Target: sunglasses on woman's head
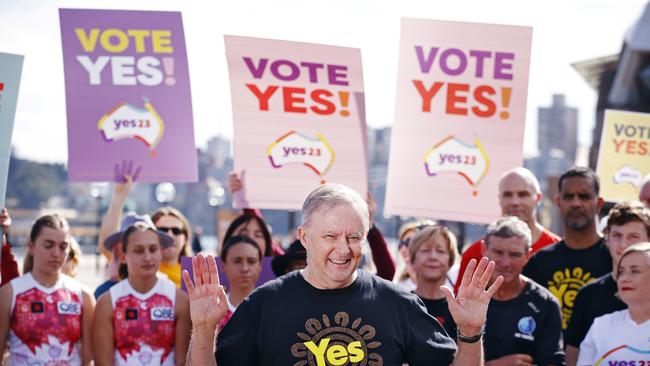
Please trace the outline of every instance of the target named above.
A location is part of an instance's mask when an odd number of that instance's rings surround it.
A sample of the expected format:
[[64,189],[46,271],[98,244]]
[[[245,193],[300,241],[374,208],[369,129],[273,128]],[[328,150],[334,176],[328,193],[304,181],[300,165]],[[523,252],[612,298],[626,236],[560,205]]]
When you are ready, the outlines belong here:
[[174,227],[158,227],[158,230],[163,232],[167,233],[171,232],[174,235],[179,235],[184,233],[183,229],[182,228]]
[[[429,224],[422,224],[417,226],[413,229],[412,230],[416,233],[425,228],[430,227],[440,226],[440,224],[433,224],[435,225]],[[400,241],[398,247],[398,248],[404,246],[408,247],[409,243],[411,238],[409,236],[409,238],[401,240]]]

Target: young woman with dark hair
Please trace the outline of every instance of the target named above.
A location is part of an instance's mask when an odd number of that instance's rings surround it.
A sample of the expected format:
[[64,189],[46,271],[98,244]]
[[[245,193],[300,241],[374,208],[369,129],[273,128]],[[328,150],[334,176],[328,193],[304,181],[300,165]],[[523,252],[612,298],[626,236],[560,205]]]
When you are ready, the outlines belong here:
[[168,365],[184,365],[190,334],[189,301],[186,293],[177,288],[173,282],[166,277],[157,275],[162,258],[162,251],[174,245],[174,239],[162,232],[157,230],[148,216],[134,223],[122,234],[121,243],[122,258],[119,270],[122,280],[99,298],[93,324],[93,343],[98,346],[95,350],[95,365],[126,365],[137,364]]
[[236,309],[243,300],[255,290],[256,284],[259,278],[261,271],[262,252],[258,244],[253,240],[246,236],[235,235],[229,238],[222,247],[220,255],[223,265],[223,269],[228,281],[228,290],[227,297],[229,309],[226,315],[218,325],[220,330],[226,324]]

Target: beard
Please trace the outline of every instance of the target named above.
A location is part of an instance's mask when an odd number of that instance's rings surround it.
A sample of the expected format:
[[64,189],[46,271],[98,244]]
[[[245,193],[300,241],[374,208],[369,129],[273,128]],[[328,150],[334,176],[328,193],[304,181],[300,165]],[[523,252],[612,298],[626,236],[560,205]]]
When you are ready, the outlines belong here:
[[565,219],[565,226],[570,228],[573,230],[580,231],[585,229],[589,227],[594,224],[594,219],[583,213],[579,212],[573,212],[569,213]]

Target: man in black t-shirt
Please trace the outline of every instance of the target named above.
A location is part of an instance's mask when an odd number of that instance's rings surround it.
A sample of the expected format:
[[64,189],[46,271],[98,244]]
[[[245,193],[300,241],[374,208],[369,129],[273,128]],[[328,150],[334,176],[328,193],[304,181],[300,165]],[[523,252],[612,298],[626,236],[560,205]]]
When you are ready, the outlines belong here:
[[612,260],[604,241],[597,231],[596,216],[602,207],[603,201],[599,194],[599,178],[593,170],[583,167],[575,167],[562,174],[559,180],[559,193],[555,200],[564,221],[565,235],[564,239],[553,246],[543,249],[532,256],[524,269],[523,274],[548,289],[559,300],[563,317],[563,330],[567,327],[572,313],[574,300],[579,290],[586,284],[612,271]]
[[460,291],[456,297],[447,288],[446,293],[450,311],[458,327],[458,348],[436,320],[429,315],[415,295],[399,289],[393,284],[357,268],[361,257],[361,245],[368,231],[369,220],[366,202],[358,193],[342,185],[328,184],[319,187],[307,197],[302,210],[303,221],[298,231],[299,238],[307,251],[307,267],[269,282],[255,291],[241,303],[214,343],[216,325],[228,309],[226,296],[219,282],[215,259],[211,256],[205,257],[201,254],[193,258],[194,283],[185,270],[182,274],[188,290],[193,331],[187,363],[201,365],[316,365],[402,365],[480,365],[482,352],[481,332],[490,298],[504,280],[500,277],[485,291],[495,265],[484,258],[477,264],[473,261],[463,277]]
[[501,287],[493,296],[489,305],[484,333],[484,342],[486,366],[511,365],[564,365],[565,357],[563,348],[560,307],[558,302],[548,290],[521,274],[531,248],[531,233],[527,225],[516,217],[504,217],[489,226],[485,237],[483,251],[490,260],[495,262],[495,270],[492,275],[492,282],[499,275],[503,276],[504,281]]
[[[578,293],[574,302],[573,315],[566,331],[566,343],[567,365],[572,366],[576,364],[580,345],[596,317],[627,308],[625,304],[616,296],[617,285],[613,275],[616,271],[612,272],[583,287]],[[639,202],[616,204],[609,212],[607,224],[605,231],[608,248],[613,260],[613,267],[615,268],[622,252],[629,246],[636,243],[649,241],[650,235],[650,211]]]

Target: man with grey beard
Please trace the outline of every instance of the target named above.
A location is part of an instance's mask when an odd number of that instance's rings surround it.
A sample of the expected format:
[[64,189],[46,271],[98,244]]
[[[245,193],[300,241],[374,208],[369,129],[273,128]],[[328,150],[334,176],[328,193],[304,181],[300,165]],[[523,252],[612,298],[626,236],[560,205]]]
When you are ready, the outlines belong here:
[[583,167],[574,167],[562,174],[559,180],[559,193],[555,200],[563,219],[565,231],[565,237],[555,245],[544,249],[533,255],[524,269],[523,274],[543,286],[547,287],[560,302],[563,317],[562,328],[566,330],[573,308],[573,303],[578,291],[586,284],[612,271],[612,260],[604,240],[597,231],[597,215],[603,205],[603,200],[599,195],[600,184],[599,179],[595,172],[589,168]]

